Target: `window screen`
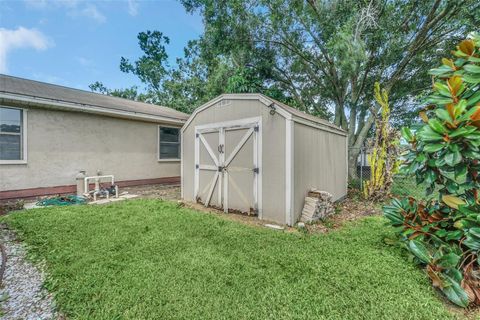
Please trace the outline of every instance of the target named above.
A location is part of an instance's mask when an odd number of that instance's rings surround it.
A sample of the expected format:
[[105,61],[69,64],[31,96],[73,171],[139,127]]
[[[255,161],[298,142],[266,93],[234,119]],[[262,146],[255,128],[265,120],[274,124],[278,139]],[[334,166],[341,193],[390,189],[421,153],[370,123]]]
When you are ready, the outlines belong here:
[[178,128],[160,127],[159,132],[159,159],[180,159],[180,129]]
[[0,107],[0,160],[23,160],[23,111],[19,109]]

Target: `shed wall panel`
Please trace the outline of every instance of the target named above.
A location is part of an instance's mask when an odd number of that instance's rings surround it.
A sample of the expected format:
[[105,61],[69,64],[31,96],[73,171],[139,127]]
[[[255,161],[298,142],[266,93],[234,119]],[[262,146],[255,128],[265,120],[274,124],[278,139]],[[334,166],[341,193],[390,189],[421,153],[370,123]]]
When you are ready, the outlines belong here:
[[333,195],[335,201],[346,195],[347,187],[347,161],[346,138],[345,136],[324,131],[295,122],[294,129],[294,216],[295,220],[299,219],[303,207],[306,194],[310,188],[315,188],[329,192]]
[[270,115],[267,107],[257,100],[246,100],[221,100],[216,104],[198,113],[190,124],[183,133],[183,166],[183,195],[185,200],[193,201],[195,157],[194,153],[195,135],[195,126],[199,125],[229,121],[261,116],[262,118],[262,175],[263,219],[273,221],[285,224],[285,119],[278,114]]

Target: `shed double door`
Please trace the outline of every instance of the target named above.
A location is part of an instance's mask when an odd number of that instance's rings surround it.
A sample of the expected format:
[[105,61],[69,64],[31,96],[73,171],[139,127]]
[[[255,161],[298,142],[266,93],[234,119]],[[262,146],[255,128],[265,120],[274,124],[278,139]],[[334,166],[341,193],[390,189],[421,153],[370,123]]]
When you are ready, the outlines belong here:
[[251,214],[261,214],[259,199],[259,193],[261,181],[261,121],[257,118],[204,125],[195,127],[195,181],[194,198],[205,205],[223,209],[226,212],[239,212]]

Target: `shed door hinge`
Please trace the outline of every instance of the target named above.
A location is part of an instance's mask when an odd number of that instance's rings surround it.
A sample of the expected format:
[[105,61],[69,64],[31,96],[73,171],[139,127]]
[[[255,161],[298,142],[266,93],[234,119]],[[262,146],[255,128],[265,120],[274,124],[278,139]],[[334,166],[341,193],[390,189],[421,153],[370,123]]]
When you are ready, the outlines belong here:
[[196,169],[199,169],[199,165],[197,163],[195,166]]
[[254,168],[253,171],[254,173],[258,174],[259,172],[259,168]]
[[258,125],[254,127],[254,131],[257,132],[259,131],[259,126]]

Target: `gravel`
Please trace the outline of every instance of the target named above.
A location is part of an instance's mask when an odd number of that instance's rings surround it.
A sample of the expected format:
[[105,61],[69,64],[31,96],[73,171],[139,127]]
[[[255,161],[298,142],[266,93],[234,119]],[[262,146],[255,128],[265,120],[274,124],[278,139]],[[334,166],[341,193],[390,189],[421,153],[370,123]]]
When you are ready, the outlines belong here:
[[52,296],[43,287],[45,276],[40,267],[31,263],[26,258],[26,251],[23,245],[17,241],[13,232],[2,226],[0,229],[0,241],[4,244],[7,255],[7,260],[6,267],[0,291],[0,319],[19,319],[32,320],[55,319],[59,318],[56,313]]

